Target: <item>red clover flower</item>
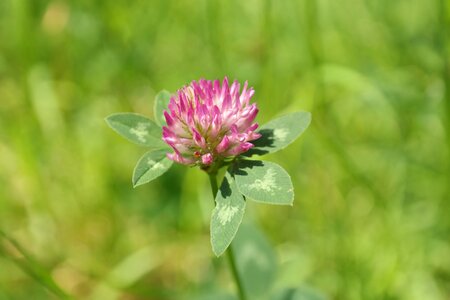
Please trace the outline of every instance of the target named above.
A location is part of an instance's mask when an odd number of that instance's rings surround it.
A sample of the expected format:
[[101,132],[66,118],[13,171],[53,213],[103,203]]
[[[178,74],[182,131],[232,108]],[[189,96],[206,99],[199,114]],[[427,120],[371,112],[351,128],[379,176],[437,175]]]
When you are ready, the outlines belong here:
[[258,139],[261,135],[255,131],[258,127],[258,123],[254,123],[255,118],[258,113],[258,109],[255,103],[250,104],[250,100],[254,94],[253,88],[247,88],[249,83],[245,82],[241,93],[239,81],[234,81],[230,86],[226,76],[221,85],[219,80],[210,81],[202,79],[182,88],[170,98],[168,109],[164,114],[167,125],[163,127],[163,139],[175,152],[167,154],[168,158],[178,163],[188,165],[199,165],[204,168],[229,157],[234,157],[247,151],[254,146],[251,141]]

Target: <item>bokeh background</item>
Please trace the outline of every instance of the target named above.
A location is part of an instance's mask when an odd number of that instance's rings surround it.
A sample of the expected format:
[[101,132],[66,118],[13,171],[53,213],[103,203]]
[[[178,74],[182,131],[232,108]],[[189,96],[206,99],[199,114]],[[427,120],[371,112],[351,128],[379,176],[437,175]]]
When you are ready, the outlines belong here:
[[263,123],[280,114],[298,110],[312,111],[313,122],[301,139],[285,150],[267,157],[283,166],[292,176],[296,192],[295,207],[273,207],[249,203],[246,217],[257,221],[276,250],[279,267],[273,289],[303,286],[319,291],[330,299],[450,299],[450,188],[449,149],[450,145],[449,6],[444,0],[353,0],[243,1],[135,0],[94,1],[1,0],[0,9],[0,231],[0,299],[59,299],[59,288],[79,299],[183,299],[218,290],[234,292],[225,260],[214,258],[209,243],[209,216],[213,207],[207,177],[201,171],[177,166],[156,181],[133,190],[130,179],[135,162],[146,150],[123,140],[105,125],[104,117],[114,112],[131,111],[151,116],[154,96],[160,89],[175,90],[196,78],[224,78],[247,80],[257,90],[254,99],[260,107],[259,122]]

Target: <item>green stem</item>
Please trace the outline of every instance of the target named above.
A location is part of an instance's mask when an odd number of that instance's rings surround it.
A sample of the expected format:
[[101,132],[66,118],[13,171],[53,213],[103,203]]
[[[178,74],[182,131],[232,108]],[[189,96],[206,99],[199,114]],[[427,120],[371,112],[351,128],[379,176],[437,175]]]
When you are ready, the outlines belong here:
[[[241,300],[245,300],[247,299],[243,288],[243,285],[239,276],[236,265],[234,254],[232,248],[231,244],[227,250],[227,255],[229,262],[231,270],[232,275],[238,290],[239,299]],[[214,200],[215,199],[218,191],[217,177],[217,173],[213,172],[214,173],[208,173],[213,195]]]
[[212,190],[213,195],[213,199],[215,200],[218,190],[217,177],[217,173],[208,173],[209,178]]
[[244,290],[243,285],[240,279],[237,269],[234,254],[232,246],[230,245],[227,250],[227,255],[232,273],[233,276],[238,290],[239,298],[239,299],[243,300],[247,300]]

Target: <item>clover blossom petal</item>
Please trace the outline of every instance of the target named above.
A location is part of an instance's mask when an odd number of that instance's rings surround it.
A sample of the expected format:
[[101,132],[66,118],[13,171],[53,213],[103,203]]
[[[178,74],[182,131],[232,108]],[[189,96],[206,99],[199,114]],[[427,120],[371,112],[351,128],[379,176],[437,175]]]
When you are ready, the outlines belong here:
[[250,100],[254,94],[253,88],[249,88],[246,81],[241,92],[239,81],[234,81],[230,86],[226,76],[222,83],[218,80],[211,81],[202,79],[191,82],[191,84],[180,89],[176,94],[171,97],[168,107],[164,114],[167,125],[163,127],[163,140],[175,151],[167,155],[169,159],[181,164],[190,165],[198,165],[202,167],[206,167],[230,157],[238,156],[253,147],[252,141],[258,139],[261,135],[255,131],[259,126],[254,121],[258,113],[258,109],[255,103],[250,104]]

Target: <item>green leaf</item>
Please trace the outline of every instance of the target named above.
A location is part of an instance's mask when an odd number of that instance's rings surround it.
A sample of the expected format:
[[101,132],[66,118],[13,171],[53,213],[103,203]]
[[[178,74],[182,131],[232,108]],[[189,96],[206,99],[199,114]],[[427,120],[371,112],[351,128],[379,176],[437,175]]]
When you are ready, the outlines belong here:
[[223,180],[215,199],[216,205],[212,213],[211,224],[211,243],[213,251],[217,257],[223,254],[230,244],[235,236],[244,215],[246,203],[245,200],[237,188],[234,179],[228,171]]
[[154,105],[154,116],[157,124],[161,126],[167,125],[166,124],[165,118],[163,112],[168,109],[168,105],[170,100],[171,94],[171,93],[165,90],[162,90],[156,95]]
[[272,162],[252,160],[243,160],[236,163],[233,169],[233,171],[237,185],[241,193],[246,197],[258,202],[281,205],[293,205],[294,195],[293,186],[289,175],[282,167]]
[[167,151],[165,150],[158,150],[154,151],[150,151],[144,154],[139,160],[134,170],[132,181],[134,187],[147,183],[151,181],[165,173],[172,165],[173,161],[169,160],[166,155]]
[[250,156],[254,154],[261,155],[269,153],[273,153],[285,148],[300,136],[304,132],[311,122],[311,114],[308,112],[294,112],[270,121],[262,126],[258,131],[262,136],[258,139],[252,142],[255,146],[244,154],[246,156]]
[[244,290],[249,299],[260,299],[269,292],[271,286],[275,279],[276,269],[276,256],[270,244],[263,233],[254,225],[243,223],[240,228],[231,246],[233,250],[239,277],[243,283]]
[[162,139],[162,131],[160,127],[150,119],[142,115],[134,113],[118,113],[108,116],[105,120],[109,126],[120,135],[130,141],[139,145],[155,148],[167,148],[167,146]]

